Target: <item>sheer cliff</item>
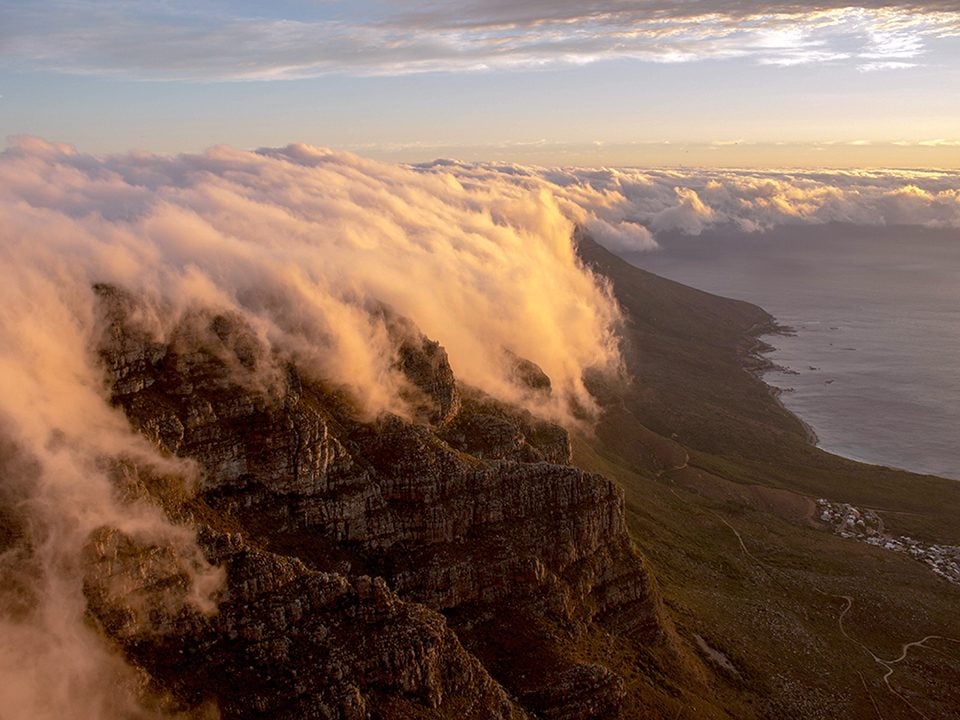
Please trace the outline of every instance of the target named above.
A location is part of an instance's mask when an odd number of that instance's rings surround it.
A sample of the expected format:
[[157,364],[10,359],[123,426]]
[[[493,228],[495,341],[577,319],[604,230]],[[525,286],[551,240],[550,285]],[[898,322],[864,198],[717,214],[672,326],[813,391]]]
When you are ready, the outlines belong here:
[[[407,379],[408,416],[360,417],[346,397],[276,355],[239,318],[197,310],[183,316],[164,341],[156,341],[138,319],[137,300],[114,286],[98,286],[104,329],[98,351],[107,372],[111,398],[138,431],[163,451],[190,462],[194,492],[182,490],[185,478],[171,478],[123,464],[115,469],[118,486],[131,497],[150,497],[176,522],[196,528],[205,559],[226,571],[212,614],[180,601],[191,589],[168,547],[140,542],[134,534],[105,526],[90,540],[84,586],[91,617],[134,664],[144,670],[166,709],[201,714],[216,706],[225,718],[428,717],[487,718],[594,718],[657,715],[656,703],[636,698],[671,691],[666,676],[695,685],[698,669],[680,649],[661,607],[656,583],[627,533],[622,492],[607,478],[570,465],[570,441],[565,430],[457,384],[442,348],[400,317],[387,318],[398,349],[396,363]],[[550,393],[549,379],[529,362],[513,360],[532,392]]]

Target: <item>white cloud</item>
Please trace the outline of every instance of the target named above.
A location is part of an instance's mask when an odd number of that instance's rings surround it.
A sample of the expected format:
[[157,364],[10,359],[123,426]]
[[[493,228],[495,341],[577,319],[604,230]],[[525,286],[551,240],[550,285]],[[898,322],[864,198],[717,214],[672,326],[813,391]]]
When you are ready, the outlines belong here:
[[625,58],[656,62],[684,62],[713,58],[748,57],[765,64],[786,66],[815,62],[839,62],[854,58],[871,61],[872,70],[893,67],[877,63],[921,57],[929,40],[960,33],[960,8],[955,3],[823,2],[818,3],[666,2],[511,3],[489,2],[413,5],[392,16],[379,15],[361,2],[345,8],[341,18],[225,16],[191,3],[171,2],[159,7],[113,1],[56,0],[46,3],[9,2],[0,12],[0,43],[9,64],[57,71],[152,79],[243,80],[310,77],[330,73],[391,74],[531,68]]

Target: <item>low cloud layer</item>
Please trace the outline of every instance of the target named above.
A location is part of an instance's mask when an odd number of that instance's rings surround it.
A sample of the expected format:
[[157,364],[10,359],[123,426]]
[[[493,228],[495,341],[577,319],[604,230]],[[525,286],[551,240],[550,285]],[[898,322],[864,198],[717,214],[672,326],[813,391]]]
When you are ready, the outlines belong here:
[[628,58],[654,62],[747,58],[760,63],[785,66],[817,62],[850,62],[865,71],[896,69],[922,64],[929,43],[955,37],[960,29],[960,3],[883,0],[760,3],[737,0],[605,0],[593,2],[429,2],[388,5],[377,3],[283,3],[244,15],[227,12],[218,2],[199,5],[175,0],[159,7],[133,3],[58,0],[44,3],[10,2],[0,9],[0,47],[12,66],[75,73],[153,79],[238,80],[311,77],[331,73],[370,75],[541,67]]
[[[656,232],[675,230],[696,236],[709,227],[728,225],[749,232],[761,231],[782,225],[838,222],[862,225],[917,225],[931,227],[960,228],[960,173],[890,171],[810,172],[748,172],[714,171],[668,172],[611,171],[587,180],[591,187],[617,196],[614,205],[623,216]],[[553,180],[560,182],[580,181],[576,173],[562,173]]]
[[862,225],[914,225],[937,228],[960,228],[960,172],[924,171],[767,171],[538,168],[506,164],[484,163],[470,164],[439,161],[418,166],[424,170],[455,165],[457,175],[478,182],[510,181],[529,188],[543,187],[601,242],[614,251],[630,252],[655,249],[657,233],[674,231],[697,236],[709,228],[727,226],[749,233],[792,224],[848,223]]

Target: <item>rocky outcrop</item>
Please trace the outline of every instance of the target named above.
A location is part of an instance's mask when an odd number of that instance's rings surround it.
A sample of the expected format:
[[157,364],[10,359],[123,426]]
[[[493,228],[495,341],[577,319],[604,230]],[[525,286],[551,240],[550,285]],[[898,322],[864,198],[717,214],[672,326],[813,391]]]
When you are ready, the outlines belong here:
[[572,458],[568,434],[562,428],[534,417],[529,411],[511,407],[475,391],[464,393],[461,410],[439,435],[453,447],[479,458],[511,460],[522,462],[547,462],[555,464],[568,464]]
[[413,406],[414,416],[435,425],[444,425],[457,415],[460,408],[460,396],[453,372],[449,365],[445,352],[438,342],[428,339],[409,321],[387,313],[387,329],[397,348],[397,365],[412,387],[406,393],[406,400]]
[[[197,708],[214,699],[224,717],[290,719],[432,716],[475,718],[524,718],[525,714],[460,643],[441,615],[417,604],[402,601],[382,579],[312,571],[300,561],[256,549],[240,534],[216,533],[205,527],[200,537],[208,558],[225,567],[229,581],[215,615],[209,617],[183,602],[190,586],[175,557],[165,547],[146,547],[116,530],[102,529],[90,544],[86,592],[92,613],[134,661],[148,669],[160,688],[175,695],[182,708]],[[131,602],[131,598],[151,600],[149,609]]]
[[[218,613],[209,616],[182,600],[186,579],[165,554],[107,527],[91,542],[87,592],[91,614],[130,657],[187,707],[213,699],[227,718],[416,717],[616,717],[625,689],[615,665],[581,661],[576,647],[582,638],[611,631],[642,645],[660,643],[664,631],[651,581],[626,532],[622,493],[608,479],[570,466],[570,443],[563,429],[457,385],[443,349],[403,320],[390,320],[398,369],[409,380],[412,419],[386,415],[370,422],[358,419],[346,399],[270,351],[239,318],[198,312],[182,317],[164,341],[156,341],[137,318],[134,300],[115,288],[100,286],[105,326],[100,349],[113,399],[137,429],[164,451],[195,461],[200,469],[200,493],[177,512],[200,527],[201,546],[208,560],[227,570]],[[549,393],[549,381],[531,364],[517,362],[532,391]],[[157,606],[145,614],[129,607],[129,597],[142,597]]]

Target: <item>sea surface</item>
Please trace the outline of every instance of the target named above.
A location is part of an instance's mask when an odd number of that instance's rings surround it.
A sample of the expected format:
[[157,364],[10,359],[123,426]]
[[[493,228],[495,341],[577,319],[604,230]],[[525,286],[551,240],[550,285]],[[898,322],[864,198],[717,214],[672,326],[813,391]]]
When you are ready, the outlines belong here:
[[720,230],[696,237],[673,235],[659,239],[661,250],[625,256],[632,264],[703,290],[756,303],[795,330],[795,336],[770,336],[763,338],[776,347],[769,360],[785,369],[768,372],[763,379],[782,390],[782,402],[814,429],[824,450],[867,462],[960,479],[960,231],[909,227],[871,228],[835,224],[822,226],[791,226],[760,234]]

